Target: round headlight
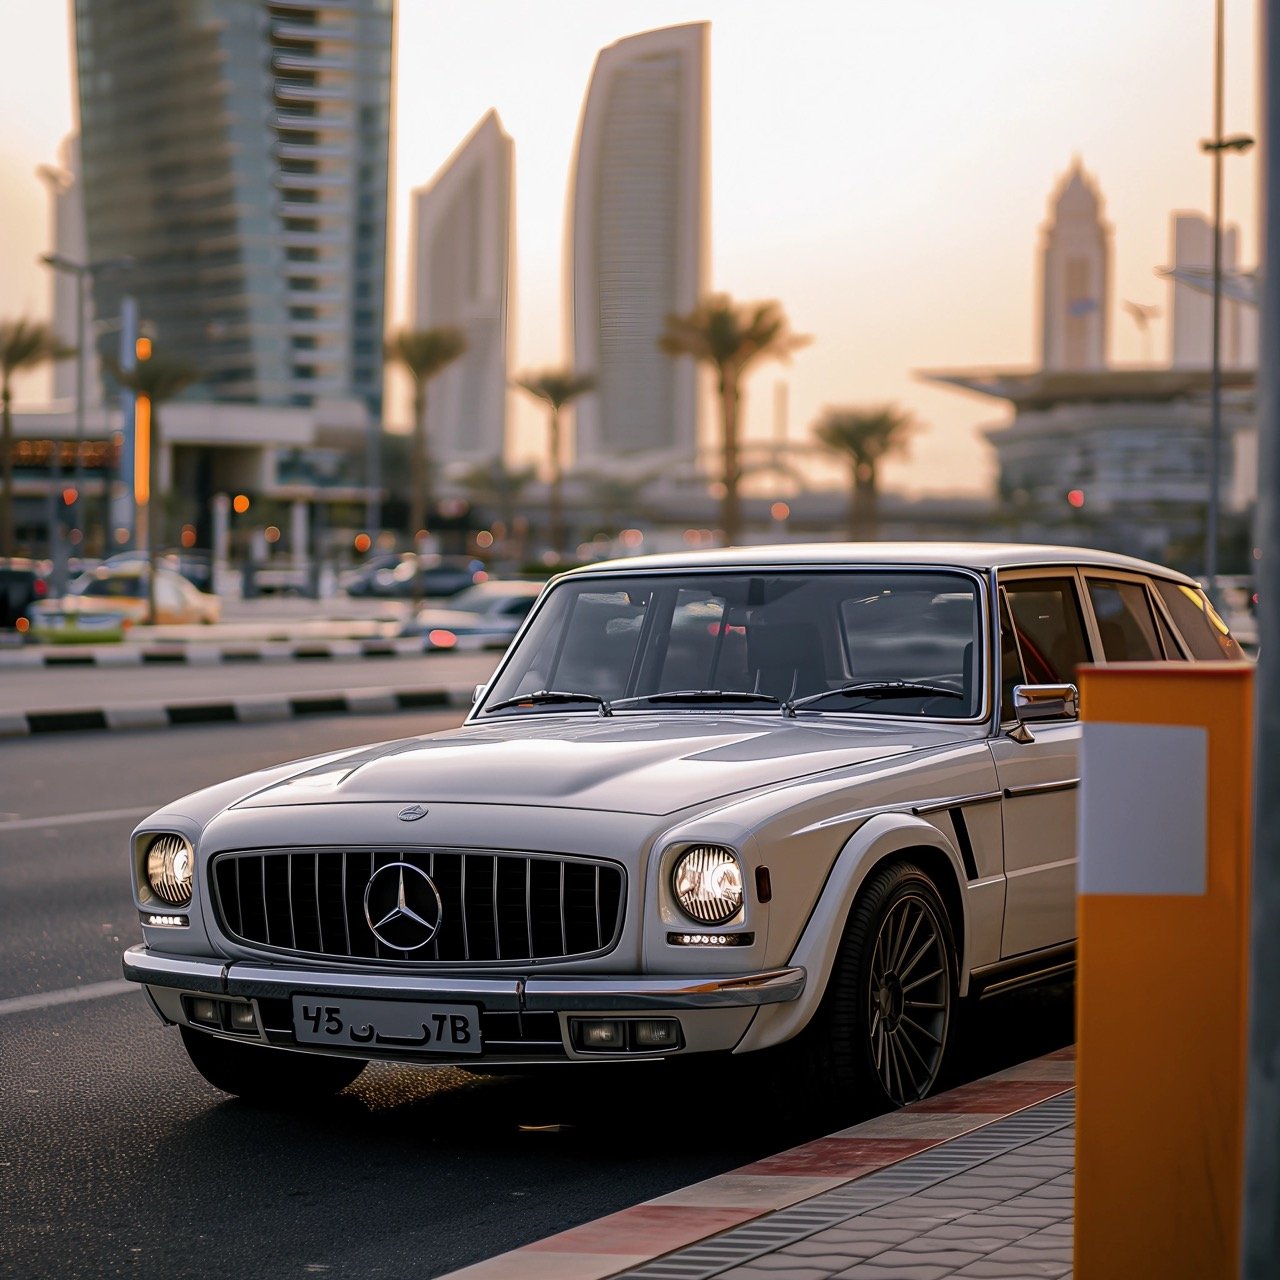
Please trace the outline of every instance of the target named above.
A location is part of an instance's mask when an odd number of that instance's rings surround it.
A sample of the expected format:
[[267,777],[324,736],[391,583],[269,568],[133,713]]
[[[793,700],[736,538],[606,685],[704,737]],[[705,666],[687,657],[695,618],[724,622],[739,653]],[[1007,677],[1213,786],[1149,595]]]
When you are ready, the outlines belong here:
[[727,923],[741,910],[743,902],[743,880],[741,868],[734,853],[726,848],[714,846],[696,846],[686,851],[677,861],[673,871],[673,890],[680,907],[690,918],[702,924],[714,926]]
[[165,834],[154,839],[147,852],[147,880],[152,891],[165,902],[174,906],[184,906],[191,901],[194,863],[194,852],[191,845],[179,835]]

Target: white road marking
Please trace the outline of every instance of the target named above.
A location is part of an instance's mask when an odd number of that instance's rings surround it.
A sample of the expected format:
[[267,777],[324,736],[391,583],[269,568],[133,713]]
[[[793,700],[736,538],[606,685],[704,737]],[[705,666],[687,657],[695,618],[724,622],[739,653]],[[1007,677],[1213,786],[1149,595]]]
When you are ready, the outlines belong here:
[[78,987],[0,1000],[0,1017],[67,1004],[119,995],[131,991],[139,990],[138,984],[121,979],[116,979]]
[[150,805],[117,809],[67,814],[0,822],[0,832],[40,828],[47,826],[61,826],[112,820],[129,817],[141,817],[153,812],[160,806]]

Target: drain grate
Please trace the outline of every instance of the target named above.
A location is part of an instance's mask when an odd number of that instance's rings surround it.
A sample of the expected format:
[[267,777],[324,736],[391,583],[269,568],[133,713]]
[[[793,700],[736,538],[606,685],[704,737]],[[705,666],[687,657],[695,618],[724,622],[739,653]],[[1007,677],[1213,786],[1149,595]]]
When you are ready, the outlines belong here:
[[614,1280],[708,1280],[724,1271],[838,1225],[858,1215],[921,1191],[1073,1124],[1076,1098],[1072,1090],[888,1167],[784,1209],[618,1275]]

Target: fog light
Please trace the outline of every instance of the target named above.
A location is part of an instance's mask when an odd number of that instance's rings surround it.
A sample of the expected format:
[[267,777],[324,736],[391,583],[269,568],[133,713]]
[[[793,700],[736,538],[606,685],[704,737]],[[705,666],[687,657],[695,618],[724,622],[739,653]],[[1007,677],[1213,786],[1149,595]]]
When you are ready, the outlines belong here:
[[625,1024],[617,1020],[574,1020],[575,1039],[578,1047],[585,1050],[625,1050]]
[[674,1019],[649,1019],[634,1021],[631,1026],[634,1046],[638,1049],[646,1049],[678,1046],[680,1041],[679,1022]]
[[193,998],[189,1001],[188,1012],[191,1021],[205,1025],[217,1027],[221,1025],[218,1006],[218,1002],[208,998]]
[[230,1008],[230,1026],[232,1030],[241,1031],[256,1032],[258,1028],[256,1015],[253,1006],[248,1004],[232,1004]]

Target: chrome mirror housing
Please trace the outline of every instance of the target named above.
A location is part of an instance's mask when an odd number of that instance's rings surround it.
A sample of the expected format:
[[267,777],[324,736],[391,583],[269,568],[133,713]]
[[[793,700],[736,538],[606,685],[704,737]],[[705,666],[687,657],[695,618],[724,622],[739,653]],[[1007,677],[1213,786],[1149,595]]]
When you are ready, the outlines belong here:
[[478,704],[487,690],[487,684],[483,683],[474,686],[472,694],[472,706]]
[[1038,685],[1015,685],[1013,692],[1014,712],[1019,722],[1023,723],[1057,719],[1079,719],[1079,696],[1077,686],[1071,683]]

